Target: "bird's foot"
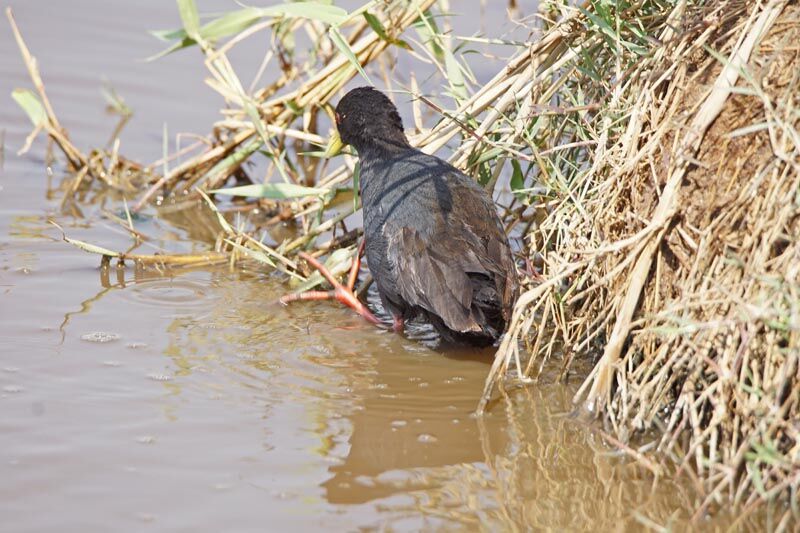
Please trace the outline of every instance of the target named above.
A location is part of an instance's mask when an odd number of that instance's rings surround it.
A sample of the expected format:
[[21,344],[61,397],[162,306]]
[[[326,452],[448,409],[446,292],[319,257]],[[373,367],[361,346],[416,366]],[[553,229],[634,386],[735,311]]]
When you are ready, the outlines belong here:
[[328,269],[315,258],[303,252],[298,255],[311,265],[333,286],[333,290],[327,291],[308,291],[296,294],[287,294],[280,298],[281,303],[286,304],[296,301],[314,301],[334,299],[349,307],[370,322],[377,325],[382,322],[357,298],[353,290],[360,266],[360,258],[364,248],[363,239],[349,273],[347,284],[343,285],[332,275]]
[[393,332],[398,333],[403,333],[404,329],[404,320],[402,316],[393,316],[393,324],[392,328]]

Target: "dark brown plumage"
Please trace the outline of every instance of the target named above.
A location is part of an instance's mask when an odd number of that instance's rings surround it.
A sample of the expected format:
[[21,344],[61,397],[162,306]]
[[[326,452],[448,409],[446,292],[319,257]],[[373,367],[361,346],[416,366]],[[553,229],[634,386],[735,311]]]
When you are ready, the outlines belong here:
[[337,127],[343,143],[352,145],[358,152],[360,163],[360,184],[363,209],[367,260],[384,306],[393,314],[396,325],[419,314],[430,321],[446,340],[481,345],[491,344],[503,333],[517,297],[518,285],[516,270],[509,244],[491,198],[476,182],[439,158],[426,154],[408,145],[397,109],[387,97],[375,89],[364,87],[349,91],[336,107]]

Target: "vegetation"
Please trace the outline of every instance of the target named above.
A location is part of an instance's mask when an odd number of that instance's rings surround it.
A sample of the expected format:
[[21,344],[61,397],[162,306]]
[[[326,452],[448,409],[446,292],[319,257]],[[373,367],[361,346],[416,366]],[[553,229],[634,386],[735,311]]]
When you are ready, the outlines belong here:
[[[296,260],[299,250],[325,257],[334,272],[347,271],[360,231],[344,225],[352,209],[337,209],[355,170],[351,156],[334,166],[319,158],[329,126],[330,105],[345,84],[388,53],[426,59],[444,74],[447,98],[425,97],[413,83],[402,89],[414,98],[415,126],[410,142],[429,153],[450,145],[451,161],[491,190],[507,176],[511,194],[503,212],[510,232],[520,237],[526,273],[525,288],[491,370],[478,410],[488,407],[493,389],[511,380],[533,383],[547,358],[562,357],[564,379],[576,358],[597,358],[575,401],[607,424],[612,441],[659,476],[670,463],[677,474],[688,476],[705,496],[697,518],[716,506],[734,504],[749,512],[768,501],[784,502],[775,528],[786,529],[800,520],[800,167],[800,50],[800,7],[785,0],[588,2],[576,7],[560,1],[542,2],[532,41],[518,44],[506,67],[487,83],[477,86],[451,35],[436,26],[447,4],[433,0],[374,0],[350,14],[331,5],[300,2],[269,8],[243,8],[202,24],[193,0],[177,0],[184,28],[156,34],[171,44],[167,52],[198,45],[211,75],[209,83],[226,101],[223,117],[204,140],[147,166],[126,160],[115,147],[86,155],[72,145],[50,106],[36,64],[13,26],[36,90],[13,93],[34,124],[60,146],[74,175],[64,188],[66,203],[85,187],[111,187],[136,200],[130,211],[204,202],[217,214],[220,236],[208,257],[128,256],[70,239],[86,251],[138,261],[179,262],[255,260],[299,280],[303,290],[323,281]],[[225,55],[239,42],[261,31],[272,31],[274,45],[264,59],[282,64],[281,75],[258,89],[246,90]],[[267,242],[264,229],[282,220],[297,220],[299,235],[281,242]],[[294,54],[291,37],[302,32],[311,43],[307,55]],[[421,106],[435,110],[439,121],[426,130]],[[254,177],[247,164],[259,160],[265,175]],[[232,205],[224,195],[240,195],[248,199]],[[234,217],[261,209],[269,216]],[[122,223],[137,237],[130,214]],[[223,189],[233,179],[240,186]]]

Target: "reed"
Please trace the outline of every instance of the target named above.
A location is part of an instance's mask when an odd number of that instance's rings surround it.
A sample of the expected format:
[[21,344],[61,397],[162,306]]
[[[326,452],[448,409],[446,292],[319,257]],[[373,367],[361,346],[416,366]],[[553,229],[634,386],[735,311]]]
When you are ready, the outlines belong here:
[[[502,384],[510,366],[522,380],[534,380],[545,361],[560,351],[566,376],[575,357],[596,357],[596,363],[574,399],[577,405],[603,418],[616,439],[625,442],[652,429],[660,433],[655,452],[678,463],[677,473],[696,477],[706,496],[696,512],[696,519],[715,506],[734,504],[750,512],[768,500],[787,504],[775,525],[784,530],[800,518],[796,504],[800,478],[800,367],[798,296],[800,149],[797,104],[800,62],[795,46],[800,9],[781,0],[766,3],[741,1],[709,4],[651,2],[613,9],[600,2],[567,16],[561,67],[547,81],[534,81],[532,95],[545,94],[560,107],[575,106],[579,111],[535,117],[545,135],[529,152],[537,158],[538,181],[546,186],[542,219],[527,232],[530,254],[542,263],[542,279],[522,295],[489,377],[480,408],[486,407],[493,385]],[[558,145],[579,145],[576,149],[552,152]],[[523,359],[519,344],[525,344],[529,356]]]

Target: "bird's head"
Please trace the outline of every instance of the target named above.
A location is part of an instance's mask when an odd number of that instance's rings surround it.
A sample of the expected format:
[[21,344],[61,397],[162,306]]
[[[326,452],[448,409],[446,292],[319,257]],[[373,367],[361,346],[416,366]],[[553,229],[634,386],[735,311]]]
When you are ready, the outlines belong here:
[[[335,111],[335,118],[339,139],[338,146],[350,144],[360,152],[371,145],[384,144],[408,146],[408,142],[404,133],[402,121],[396,108],[389,98],[381,92],[371,87],[361,87],[349,91],[339,102]],[[331,141],[328,148],[329,156],[333,150],[337,141],[336,136]]]

